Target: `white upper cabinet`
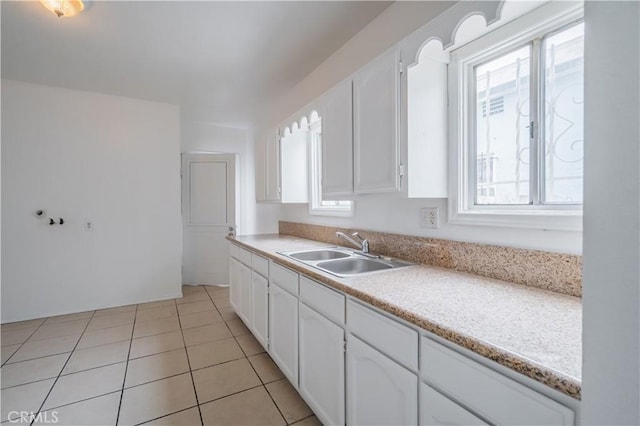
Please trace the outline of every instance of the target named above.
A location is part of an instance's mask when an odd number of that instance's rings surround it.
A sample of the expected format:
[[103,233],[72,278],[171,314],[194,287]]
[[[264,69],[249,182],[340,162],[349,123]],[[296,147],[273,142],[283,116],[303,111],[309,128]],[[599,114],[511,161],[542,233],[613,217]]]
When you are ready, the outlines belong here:
[[400,50],[396,48],[389,51],[376,59],[354,75],[353,81],[354,193],[361,194],[396,192],[401,190],[403,173],[401,161],[400,115],[401,67]]
[[444,198],[448,197],[447,124],[447,74],[449,59],[449,54],[443,51],[441,42],[433,40],[422,46],[417,63],[407,68],[407,116],[408,178],[408,196],[422,198]]
[[306,119],[303,119],[303,127],[297,127],[287,128],[282,134],[280,138],[280,201],[283,203],[304,203],[308,202],[308,152],[309,148],[308,133],[306,123]]
[[321,111],[322,121],[322,139],[321,143],[322,155],[322,199],[339,199],[347,197],[353,194],[353,136],[352,93],[352,83],[350,79],[339,84],[325,94]]
[[302,118],[302,126],[298,126],[297,123],[284,129],[270,131],[267,136],[256,145],[256,201],[290,203],[308,203],[308,154],[309,148],[308,133],[306,129],[306,118]]
[[278,134],[276,130],[271,130],[263,140],[260,140],[256,146],[256,201],[267,201],[274,202],[280,200],[280,146]]

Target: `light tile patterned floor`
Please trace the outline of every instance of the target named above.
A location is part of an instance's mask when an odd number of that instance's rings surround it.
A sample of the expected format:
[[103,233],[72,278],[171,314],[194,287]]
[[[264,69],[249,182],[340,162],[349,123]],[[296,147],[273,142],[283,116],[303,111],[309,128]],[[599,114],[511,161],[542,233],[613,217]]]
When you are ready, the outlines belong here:
[[30,424],[28,420],[20,421],[20,412],[40,413],[33,424],[46,424],[56,418],[58,425],[129,425],[142,424],[167,425],[316,425],[321,424],[228,304],[228,288],[212,286],[184,286],[182,298],[20,322],[2,325],[1,407],[3,424]]

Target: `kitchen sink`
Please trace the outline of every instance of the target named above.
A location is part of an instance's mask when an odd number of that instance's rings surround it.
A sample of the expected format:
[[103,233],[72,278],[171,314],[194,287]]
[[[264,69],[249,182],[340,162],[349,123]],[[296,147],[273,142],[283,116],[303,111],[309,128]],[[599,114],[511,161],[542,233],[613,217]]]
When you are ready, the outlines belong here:
[[289,256],[302,261],[324,261],[334,259],[338,259],[350,257],[351,255],[349,252],[332,249],[320,249],[318,250],[310,250],[295,252],[288,254]]
[[389,264],[365,258],[349,258],[347,259],[343,259],[318,263],[316,266],[320,269],[337,274],[350,275],[393,268],[393,266]]
[[347,277],[362,274],[394,269],[413,265],[409,263],[389,258],[369,254],[338,247],[331,247],[329,248],[302,250],[287,252],[279,252],[281,254],[328,273],[341,277]]

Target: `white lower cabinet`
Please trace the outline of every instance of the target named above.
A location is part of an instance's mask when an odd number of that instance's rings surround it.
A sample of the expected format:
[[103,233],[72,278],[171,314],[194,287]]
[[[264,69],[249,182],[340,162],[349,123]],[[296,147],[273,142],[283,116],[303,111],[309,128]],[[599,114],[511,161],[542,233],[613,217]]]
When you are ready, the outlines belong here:
[[236,312],[238,312],[240,308],[240,291],[238,275],[239,263],[235,258],[231,257],[229,259],[229,291],[230,303]]
[[277,286],[272,282],[269,288],[269,351],[273,359],[288,379],[297,387],[298,381],[298,298]]
[[250,328],[257,340],[261,343],[264,348],[267,348],[268,340],[268,282],[266,278],[254,271],[252,275],[251,287],[252,291],[252,305],[251,326]]
[[345,425],[345,376],[344,333],[343,328],[335,324],[303,303],[299,303],[299,344],[300,358],[299,362],[300,376],[300,383],[299,390],[323,424],[332,425]]
[[347,418],[347,425],[416,425],[418,421],[418,379],[416,375],[354,336],[350,335],[347,342],[347,378],[346,382]]
[[421,348],[421,378],[448,395],[492,424],[501,425],[573,425],[575,421],[575,413],[567,407],[467,357],[428,338],[423,337]]
[[420,385],[420,425],[426,425],[449,426],[467,426],[486,425],[488,424],[465,409],[422,382]]
[[252,272],[250,268],[241,263],[238,263],[238,267],[237,278],[239,290],[239,308],[237,313],[247,326],[251,328],[252,301],[251,288],[251,276]]
[[501,367],[473,354],[467,354],[455,345],[436,341],[437,337],[353,298],[298,274],[290,269],[245,250],[234,250],[230,246],[230,299],[233,307],[290,381],[324,424],[339,425],[456,425],[572,425],[577,422],[580,406],[578,402],[538,384],[523,376],[500,372]]

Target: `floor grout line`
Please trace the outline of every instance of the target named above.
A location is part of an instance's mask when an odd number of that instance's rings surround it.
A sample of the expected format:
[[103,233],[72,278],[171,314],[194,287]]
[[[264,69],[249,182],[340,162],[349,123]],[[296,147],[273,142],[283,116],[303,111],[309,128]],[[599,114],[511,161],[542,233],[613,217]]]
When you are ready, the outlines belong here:
[[91,317],[85,326],[83,330],[73,348],[69,354],[65,362],[46,395],[35,414],[34,418],[30,424],[32,426],[37,416],[42,410],[47,400],[51,394],[61,376],[62,373],[66,367],[70,359],[81,340],[91,320],[95,314],[95,310]]
[[200,406],[196,405],[191,406],[168,414],[153,418],[154,419],[145,420],[144,422],[135,424],[134,426],[137,426],[146,424],[156,420],[168,417],[194,408],[198,408]]
[[116,419],[116,425],[118,425],[120,418],[121,407],[124,394],[126,380],[127,376],[129,360],[130,355],[133,341],[133,336],[135,331],[136,321],[138,309],[138,305],[136,305],[135,311],[134,320],[131,332],[131,337],[129,341],[129,350],[128,350],[126,362],[122,385],[120,392],[121,392],[120,397]]
[[[201,426],[204,426],[204,423],[200,406],[197,389],[196,390],[195,381],[193,375],[193,370],[191,369],[191,365],[187,349],[186,342],[184,336],[184,331],[182,328],[182,324],[179,316],[178,318],[179,324],[184,347],[185,355],[187,359],[187,363],[189,370],[190,377],[191,377],[194,394],[197,406],[198,406],[198,413],[200,418],[200,422]],[[176,310],[177,308],[177,300],[176,302]]]
[[121,392],[120,390],[116,390],[114,391],[108,392],[94,396],[67,403],[57,406],[46,409],[45,412],[48,411],[56,410],[60,408],[65,407],[79,403],[84,402],[103,397],[109,395]]
[[8,363],[8,362],[29,340],[44,324],[46,321],[46,317],[38,327],[37,325],[36,329],[25,339],[9,358],[2,363],[2,365],[4,365]]
[[[225,324],[231,333],[236,343],[240,348],[250,366],[254,372],[261,384],[267,394],[272,401],[278,412],[281,416],[286,425],[288,424],[287,420],[270,393],[261,378],[257,371],[251,362],[250,363],[249,357],[245,351],[242,347],[237,339],[240,336],[235,336],[228,325],[228,324],[225,320]],[[217,310],[217,306],[213,299],[210,294],[209,296],[212,302]],[[244,324],[244,323],[238,315],[238,319]],[[244,325],[249,328],[246,324]]]

